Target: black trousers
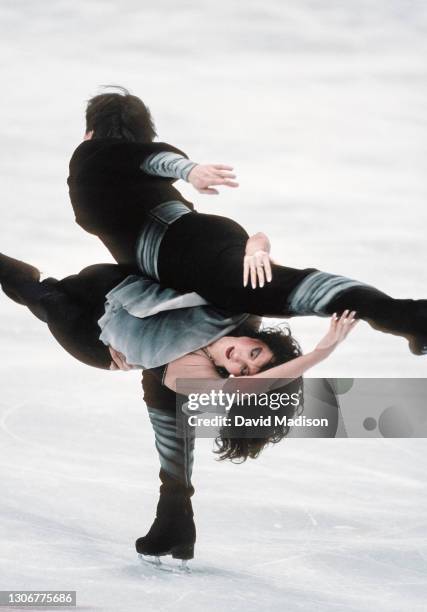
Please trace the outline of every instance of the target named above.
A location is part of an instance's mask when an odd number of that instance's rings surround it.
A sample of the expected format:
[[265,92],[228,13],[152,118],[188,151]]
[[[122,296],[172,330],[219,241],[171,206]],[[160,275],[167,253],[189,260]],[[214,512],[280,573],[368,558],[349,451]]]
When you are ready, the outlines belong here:
[[97,322],[104,312],[105,295],[128,275],[128,271],[125,267],[114,264],[99,264],[85,268],[78,274],[67,277],[61,280],[50,278],[42,282],[28,281],[19,283],[3,282],[3,287],[9,296],[29,308],[32,313],[47,324],[51,333],[63,348],[72,356],[87,365],[108,370],[112,361],[107,347],[99,339],[100,331]]
[[248,234],[240,225],[225,217],[190,212],[170,225],[161,243],[159,254],[158,267],[161,284],[183,291],[196,291],[211,303],[234,312],[246,312],[262,316],[273,316],[282,317],[288,315],[286,308],[287,298],[305,277],[315,271],[314,268],[300,269],[272,264],[273,280],[261,289],[254,290],[249,287],[243,288],[243,261]]
[[[169,227],[160,246],[158,267],[161,284],[185,291],[196,291],[213,304],[231,311],[248,312],[262,316],[287,317],[306,315],[327,316],[335,312],[339,314],[347,309],[357,311],[357,316],[365,320],[374,328],[384,332],[416,339],[424,344],[427,337],[427,300],[395,299],[371,286],[355,281],[356,286],[340,291],[350,279],[337,276],[339,288],[329,292],[330,298],[320,309],[301,313],[289,310],[289,299],[299,287],[304,287],[310,276],[319,271],[314,268],[300,269],[272,264],[273,280],[262,288],[243,287],[243,261],[248,234],[238,224],[224,217],[192,213],[182,217]],[[327,283],[334,279],[334,275],[323,273]]]

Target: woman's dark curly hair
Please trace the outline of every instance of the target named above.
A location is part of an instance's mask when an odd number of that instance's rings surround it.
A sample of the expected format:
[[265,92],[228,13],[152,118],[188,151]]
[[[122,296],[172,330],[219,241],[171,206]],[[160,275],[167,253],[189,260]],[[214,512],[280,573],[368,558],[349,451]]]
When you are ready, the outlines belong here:
[[88,102],[86,110],[86,132],[94,131],[93,138],[116,138],[133,142],[152,142],[156,135],[155,125],[150,112],[148,108],[141,99],[133,95],[123,87],[117,86],[107,86],[118,90],[118,92],[109,92],[92,97]]
[[[276,424],[276,419],[272,419],[271,427],[255,427],[230,425],[222,427],[219,436],[214,440],[217,448],[213,451],[219,455],[218,460],[228,459],[237,463],[242,463],[248,458],[256,459],[267,445],[278,443],[289,433],[290,426],[282,424]],[[289,326],[284,324],[274,327],[263,328],[259,330],[248,324],[244,324],[229,335],[244,336],[258,339],[265,343],[270,349],[274,356],[273,361],[264,368],[265,369],[284,363],[303,354],[297,341],[292,336]],[[270,397],[275,394],[285,393],[289,395],[297,394],[299,399],[296,405],[280,406],[276,411],[267,406],[244,404],[237,407],[233,406],[228,415],[232,423],[235,422],[235,417],[240,416],[246,419],[252,419],[271,415],[290,418],[302,411],[303,401],[303,379],[300,377],[291,381],[284,381],[284,385],[265,394]],[[228,378],[228,373],[221,369],[220,374]]]

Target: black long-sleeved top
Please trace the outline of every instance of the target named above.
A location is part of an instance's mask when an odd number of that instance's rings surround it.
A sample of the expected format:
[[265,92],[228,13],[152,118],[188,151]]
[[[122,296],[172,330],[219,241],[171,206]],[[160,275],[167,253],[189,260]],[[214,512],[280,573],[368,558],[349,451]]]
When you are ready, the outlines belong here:
[[162,202],[174,200],[181,201],[193,211],[193,205],[184,199],[178,190],[174,189],[173,182],[177,179],[150,175],[141,170],[141,165],[148,156],[167,151],[186,156],[181,150],[164,143],[135,143],[111,138],[87,140],[80,144],[71,156],[68,182],[69,192],[77,223],[86,231],[99,237],[117,261],[123,264],[135,265],[135,246],[148,211]]

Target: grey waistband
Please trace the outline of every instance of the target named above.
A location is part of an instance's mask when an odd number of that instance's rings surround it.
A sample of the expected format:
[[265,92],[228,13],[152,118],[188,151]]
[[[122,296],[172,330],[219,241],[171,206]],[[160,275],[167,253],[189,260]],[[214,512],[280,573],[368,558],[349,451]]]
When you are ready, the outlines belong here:
[[145,276],[159,281],[158,264],[158,257],[161,242],[169,226],[182,216],[192,212],[186,205],[179,201],[170,201],[161,204],[152,209],[148,215],[148,219],[138,239],[136,249],[136,259],[138,267]]
[[347,290],[355,287],[366,286],[364,283],[341,276],[318,271],[308,275],[295,289],[288,298],[288,310],[290,314],[302,316],[305,315],[328,315],[326,308],[331,301]]

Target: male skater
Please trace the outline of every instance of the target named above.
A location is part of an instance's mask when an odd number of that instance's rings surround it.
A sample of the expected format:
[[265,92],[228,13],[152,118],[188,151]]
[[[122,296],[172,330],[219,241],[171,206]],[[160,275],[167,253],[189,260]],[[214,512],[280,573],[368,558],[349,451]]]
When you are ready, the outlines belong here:
[[70,197],[77,223],[85,230],[98,236],[119,263],[135,266],[135,252],[144,216],[157,205],[165,201],[179,200],[190,210],[194,210],[193,205],[182,197],[172,184],[180,178],[191,183],[196,190],[203,194],[218,194],[216,186],[238,187],[232,168],[223,164],[203,165],[190,161],[182,151],[168,144],[153,141],[156,133],[150,111],[138,97],[131,95],[121,87],[119,93],[107,93],[96,96],[89,100],[86,112],[86,129],[85,138],[72,155],[68,180]]

